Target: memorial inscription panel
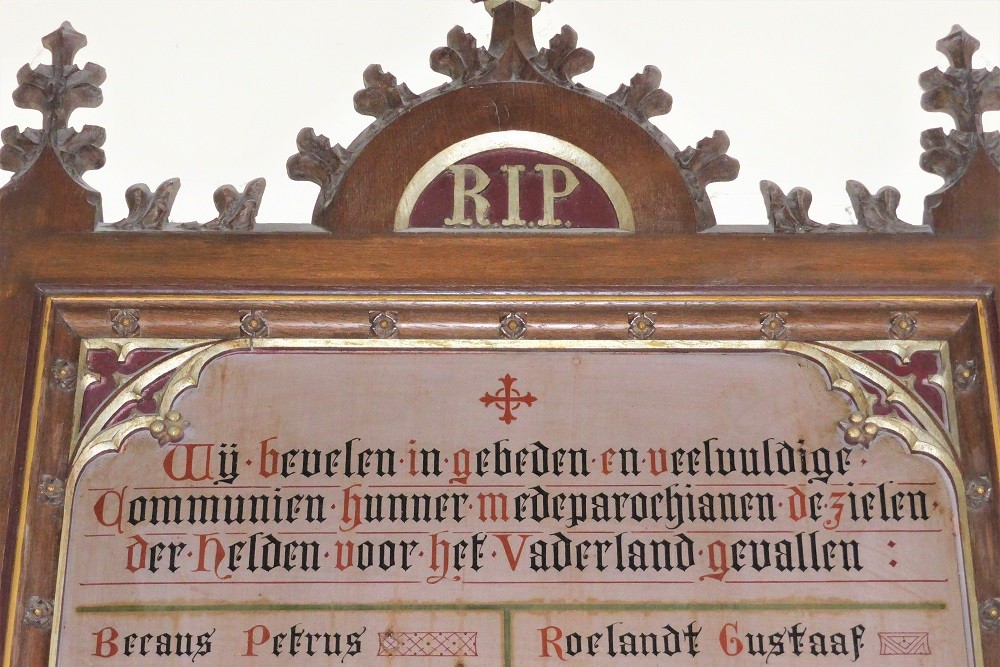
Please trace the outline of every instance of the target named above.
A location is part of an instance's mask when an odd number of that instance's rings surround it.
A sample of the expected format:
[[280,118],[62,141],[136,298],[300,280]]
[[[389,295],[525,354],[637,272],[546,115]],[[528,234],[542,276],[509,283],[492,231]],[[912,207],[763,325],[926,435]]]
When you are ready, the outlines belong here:
[[965,520],[955,498],[954,421],[946,347],[887,351],[887,344],[719,343],[600,343],[239,340],[191,344],[180,350],[112,350],[88,344],[89,366],[132,378],[116,385],[94,373],[81,382],[78,399],[81,427],[69,486],[52,661],[59,665],[247,664],[464,665],[760,664],[981,665],[969,612]]

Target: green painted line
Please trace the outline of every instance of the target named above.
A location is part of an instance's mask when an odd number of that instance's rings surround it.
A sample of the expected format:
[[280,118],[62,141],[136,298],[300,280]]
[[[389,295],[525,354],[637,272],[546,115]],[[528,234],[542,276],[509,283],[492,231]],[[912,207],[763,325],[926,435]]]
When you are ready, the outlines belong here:
[[503,610],[503,647],[504,667],[513,667],[513,651],[512,628],[512,616],[510,608]]
[[75,611],[80,614],[113,613],[176,613],[181,612],[204,613],[257,612],[402,612],[409,611],[504,612],[506,621],[511,612],[549,612],[568,611],[591,612],[662,612],[685,611],[694,612],[737,611],[942,611],[948,608],[945,602],[885,603],[862,603],[840,602],[818,603],[621,603],[454,603],[288,604],[251,603],[245,604],[161,605],[129,604],[89,606],[77,606]]

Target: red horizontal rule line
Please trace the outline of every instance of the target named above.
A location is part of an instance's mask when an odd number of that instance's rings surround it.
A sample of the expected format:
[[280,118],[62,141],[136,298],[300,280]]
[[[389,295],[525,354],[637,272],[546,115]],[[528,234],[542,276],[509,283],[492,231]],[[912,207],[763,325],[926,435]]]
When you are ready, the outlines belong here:
[[838,529],[832,532],[843,533],[939,533],[943,531],[943,529],[937,529],[855,529],[850,529],[844,530]]
[[218,580],[214,581],[194,581],[160,582],[137,581],[131,582],[80,582],[78,586],[149,586],[154,585],[165,586],[220,585],[294,585],[309,586],[334,584],[363,585],[384,584],[388,585],[407,584],[418,584],[425,583],[421,580],[391,581],[374,580],[368,581],[364,580],[358,581],[306,581],[302,582],[292,581],[239,581]]
[[227,485],[178,485],[176,486],[138,487],[132,487],[136,491],[167,491],[182,490],[227,491],[236,489],[241,490],[247,489],[253,490],[277,489],[281,487],[274,485],[237,485],[233,486]]
[[269,534],[282,536],[293,535],[342,535],[346,537],[356,534],[382,534],[405,535],[423,535],[428,534],[421,532],[408,532],[404,531],[398,532],[392,532],[386,531],[382,532],[374,531],[363,532],[359,531],[355,532],[327,531],[276,531]]
[[729,534],[748,535],[748,533],[759,534],[794,534],[800,531],[788,530],[770,530],[749,529],[745,530],[685,530],[663,531],[629,531],[639,533],[662,533],[669,534],[681,532],[681,533],[702,534]]
[[[359,585],[399,585],[422,584],[423,580],[413,580],[309,581],[302,582],[290,581],[217,581],[146,582],[80,582],[78,586],[141,586],[158,585],[163,586],[220,585],[301,585],[306,586],[336,584]],[[598,585],[679,585],[699,583],[694,581],[662,580],[651,579],[634,581],[552,580],[530,580],[484,581],[463,580],[463,584],[476,585],[556,585],[575,584]],[[894,579],[840,580],[828,579],[826,580],[724,580],[728,584],[815,584],[819,583],[840,584],[867,583],[947,583],[950,579]]]
[[[630,534],[666,534],[670,535],[679,533],[692,534],[729,534],[746,535],[750,533],[757,534],[794,534],[800,531],[789,529],[764,530],[751,527],[743,530],[736,529],[732,530],[704,530],[684,529],[662,530],[624,530]],[[838,529],[826,532],[837,533],[888,533],[892,534],[905,533],[939,533],[944,531],[940,529]],[[607,532],[611,534],[616,534],[623,531],[575,531],[579,532]],[[561,531],[565,532],[575,532],[573,531]]]
[[464,580],[463,583],[471,585],[561,585],[571,584],[592,585],[628,585],[675,584],[693,584],[697,582],[693,581],[673,581],[651,580],[625,581],[605,581],[583,580],[546,580],[540,581],[528,580],[520,581],[516,580],[512,581],[476,581]]
[[[789,529],[771,530],[749,528],[745,530],[706,530],[684,529],[662,530],[626,530],[621,531],[605,530],[567,530],[559,531],[568,534],[609,534],[616,535],[622,532],[639,535],[646,534],[655,534],[671,535],[683,533],[688,534],[746,534],[751,532],[755,534],[794,534],[799,531]],[[428,536],[435,533],[426,531],[364,530],[350,531],[283,531],[273,532],[274,535],[324,535],[349,537],[353,535],[421,535]],[[826,532],[843,534],[864,533],[893,534],[928,533],[941,533],[944,529],[837,529]],[[515,531],[519,534],[548,535],[546,531],[534,531],[522,530],[515,525],[505,524],[503,532]],[[497,529],[486,530],[485,526],[480,530],[445,530],[448,534],[461,535],[472,535],[484,532],[497,532]],[[165,536],[189,537],[196,534],[180,532],[175,533],[139,532],[143,535],[156,537]],[[127,537],[123,534],[83,534],[85,538]],[[235,536],[246,536],[249,532],[219,532],[218,535]]]
[[[664,484],[632,484],[625,481],[614,483],[571,484],[546,484],[541,482],[537,485],[546,488],[620,488],[624,489],[633,488],[663,488]],[[523,487],[527,490],[527,486]]]
[[[872,487],[879,486],[879,483],[875,482],[828,482],[826,486],[861,486]],[[898,486],[936,486],[938,482],[890,482]]]
[[[252,490],[279,489],[343,489],[343,485],[297,484],[272,485],[186,485],[143,487],[132,487],[137,491],[201,490],[209,491],[214,490],[221,491],[237,489]],[[370,484],[366,486],[361,481],[356,485],[366,488],[446,488],[450,489],[459,488],[479,489],[500,488],[530,488],[529,484],[472,484],[464,483],[436,484]],[[660,488],[664,484],[632,484],[625,481],[602,483],[546,484],[541,480],[536,484],[549,488]],[[788,488],[796,484],[790,483],[685,483],[689,488]],[[878,486],[878,484],[866,482],[838,483],[829,482],[826,486]],[[936,486],[937,482],[896,482],[896,486]],[[118,491],[112,488],[88,488],[87,492],[99,492]]]
[[711,484],[707,483],[696,483],[688,485],[692,487],[703,488],[748,488],[771,487],[787,488],[795,485],[788,483],[748,483],[744,484],[730,483]]
[[[549,535],[551,534],[543,531],[536,531],[522,530],[515,528],[509,529],[511,530],[501,529],[488,531],[490,534],[495,533],[507,534],[515,531],[518,535]],[[473,535],[480,534],[487,531],[480,530],[474,531],[456,531],[450,530],[444,532],[454,535]],[[561,531],[564,532],[572,532],[570,531]],[[421,535],[425,533],[417,533]]]
[[391,488],[395,489],[426,488],[460,489],[479,489],[502,488],[523,488],[527,490],[529,487],[522,484],[489,484],[479,485],[471,484],[456,483],[452,484],[372,484],[368,485],[358,484],[363,488]]
[[732,584],[808,584],[826,583],[841,584],[866,583],[947,583],[950,579],[878,579],[858,580],[854,579],[848,580],[790,580],[786,581],[772,580],[725,580],[725,583]]
[[876,487],[880,484],[872,482],[852,482],[850,483],[828,483],[829,486],[853,486]]

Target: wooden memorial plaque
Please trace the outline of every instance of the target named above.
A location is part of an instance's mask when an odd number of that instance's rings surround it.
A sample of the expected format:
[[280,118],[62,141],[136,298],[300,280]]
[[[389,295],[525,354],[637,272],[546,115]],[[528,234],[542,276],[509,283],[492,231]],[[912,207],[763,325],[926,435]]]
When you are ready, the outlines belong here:
[[[608,97],[572,82],[594,62],[568,26],[540,51],[530,30],[538,0],[486,0],[495,28],[488,49],[457,27],[430,63],[453,82],[419,96],[373,65],[354,104],[377,121],[345,150],[306,128],[288,174],[320,185],[311,234],[255,224],[264,180],[216,192],[217,218],[201,225],[168,221],[179,181],[129,188],[130,216],[110,225],[80,175],[103,164],[103,129],[67,126],[72,108],[99,104],[103,68],[72,63],[86,39],[67,24],[44,39],[54,65],[21,70],[15,101],[44,113],[43,130],[4,130],[0,163],[16,173],[0,191],[0,303],[7,343],[0,352],[3,554],[3,666],[311,664],[448,666],[641,665],[992,665],[1000,662],[1000,549],[997,285],[1000,281],[1000,157],[980,115],[997,107],[997,72],[972,69],[976,41],[958,28],[938,44],[952,66],[922,74],[925,108],[950,112],[958,129],[924,133],[924,166],[947,180],[927,201],[924,225],[908,225],[894,215],[899,192],[847,183],[861,225],[856,228],[825,226],[808,218],[809,192],[761,183],[770,225],[716,234],[706,186],[738,175],[722,131],[682,151],[647,121],[672,105],[652,66]],[[492,108],[508,110],[499,130]]]

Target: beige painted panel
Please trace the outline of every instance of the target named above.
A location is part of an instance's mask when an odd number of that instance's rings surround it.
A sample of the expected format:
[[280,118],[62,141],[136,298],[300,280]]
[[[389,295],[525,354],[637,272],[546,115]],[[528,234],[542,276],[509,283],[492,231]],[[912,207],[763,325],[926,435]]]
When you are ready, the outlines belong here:
[[[258,349],[216,357],[174,406],[189,424],[180,444],[161,446],[145,431],[129,436],[121,452],[100,455],[84,468],[73,499],[59,640],[58,665],[251,664],[459,665],[654,664],[747,665],[765,664],[972,665],[957,514],[950,482],[935,462],[909,453],[896,435],[880,434],[868,449],[845,450],[839,424],[852,410],[845,395],[831,390],[823,368],[807,358],[772,350],[737,352],[619,352],[586,350],[369,352]],[[506,414],[504,377],[513,397],[528,398]]]

